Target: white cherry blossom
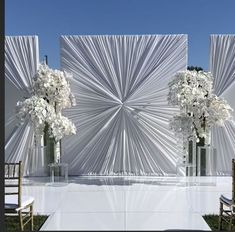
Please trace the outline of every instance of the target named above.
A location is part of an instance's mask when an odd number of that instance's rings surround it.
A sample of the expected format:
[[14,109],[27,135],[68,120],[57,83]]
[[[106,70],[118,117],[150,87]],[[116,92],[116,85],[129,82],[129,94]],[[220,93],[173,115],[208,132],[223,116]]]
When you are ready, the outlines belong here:
[[195,136],[198,142],[199,138],[205,138],[205,142],[209,141],[208,138],[209,133],[212,126],[222,126],[226,120],[230,120],[232,118],[231,114],[233,110],[226,101],[219,97],[213,94],[213,87],[212,89],[213,79],[211,72],[195,71],[186,71],[178,72],[173,79],[169,84],[168,104],[180,107],[180,113],[174,116],[170,122],[170,128],[178,135],[183,135],[183,139],[186,140],[191,136]]

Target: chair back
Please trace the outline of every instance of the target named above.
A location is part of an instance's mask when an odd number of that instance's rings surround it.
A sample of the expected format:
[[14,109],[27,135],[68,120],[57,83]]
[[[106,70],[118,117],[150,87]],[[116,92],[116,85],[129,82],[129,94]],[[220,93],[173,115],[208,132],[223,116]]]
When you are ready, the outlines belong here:
[[21,202],[22,180],[22,173],[23,173],[22,169],[23,169],[21,160],[19,163],[5,163],[5,195],[17,195],[18,197],[18,204],[19,208],[21,206]]

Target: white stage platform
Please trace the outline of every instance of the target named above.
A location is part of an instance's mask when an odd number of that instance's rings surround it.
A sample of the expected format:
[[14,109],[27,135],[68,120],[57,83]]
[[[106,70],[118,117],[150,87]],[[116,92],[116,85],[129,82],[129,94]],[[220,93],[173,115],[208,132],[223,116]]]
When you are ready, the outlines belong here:
[[219,214],[219,195],[224,194],[231,198],[231,177],[196,177],[192,178],[188,177],[70,177],[68,185],[57,187],[47,186],[47,178],[36,177],[24,179],[23,193],[34,196],[35,200],[35,214],[45,214],[50,215],[41,230],[129,230],[170,230],[174,229],[181,230],[211,230],[202,217],[204,214]]

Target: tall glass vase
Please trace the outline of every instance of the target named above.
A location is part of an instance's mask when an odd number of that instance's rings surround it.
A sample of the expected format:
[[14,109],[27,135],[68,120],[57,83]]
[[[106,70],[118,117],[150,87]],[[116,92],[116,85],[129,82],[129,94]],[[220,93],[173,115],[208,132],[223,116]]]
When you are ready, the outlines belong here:
[[209,145],[206,145],[202,146],[198,146],[197,149],[197,175],[200,176],[215,176],[216,174],[217,168],[217,155],[216,150],[213,146]]
[[195,136],[192,136],[188,137],[188,145],[187,152],[186,163],[187,163],[189,168],[188,169],[187,171],[186,169],[186,176],[196,176],[196,140]]
[[44,146],[46,146],[47,147],[46,152],[47,162],[48,164],[54,162],[54,152],[55,148],[54,150],[55,144],[54,139],[49,136],[48,127],[48,126],[46,123],[44,130]]
[[187,139],[184,139],[183,137],[183,144],[179,146],[180,142],[176,144],[178,144],[179,156],[176,165],[176,172],[177,176],[196,176],[196,162],[195,157],[196,149],[195,151],[196,145],[195,147],[196,141],[194,138],[195,137],[187,137]]
[[210,145],[210,141],[211,135],[209,132],[208,134],[205,141],[205,138],[200,138],[199,136],[199,140],[200,141],[196,142],[196,137],[193,136],[189,138],[188,143],[188,162],[193,164],[192,165],[195,167],[195,171],[194,175],[199,176],[203,176],[216,175],[216,149]]
[[36,143],[31,147],[29,149],[29,153],[28,151],[29,159],[29,171],[28,175],[31,176],[48,176],[48,170],[47,151],[47,147],[42,145],[38,143]]
[[60,163],[61,159],[61,142],[60,141],[56,141],[54,144],[54,163]]
[[49,166],[47,165],[54,163],[60,163],[61,156],[60,155],[61,151],[60,146],[60,141],[55,141],[55,139],[50,137],[49,134],[48,129],[48,125],[46,125],[44,131],[44,144],[46,147],[46,154],[47,170],[48,176],[50,173]]
[[47,142],[43,144],[46,144],[47,150],[47,158],[48,164],[51,163],[60,163],[61,157],[60,141],[56,141],[52,138],[48,138]]

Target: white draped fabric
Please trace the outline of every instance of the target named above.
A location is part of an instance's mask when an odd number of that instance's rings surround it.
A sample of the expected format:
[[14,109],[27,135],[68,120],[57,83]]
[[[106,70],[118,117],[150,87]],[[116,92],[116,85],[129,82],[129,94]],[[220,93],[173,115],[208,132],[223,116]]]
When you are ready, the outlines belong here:
[[168,105],[167,98],[169,81],[177,71],[186,69],[187,63],[187,35],[150,35],[108,36],[61,36],[61,69],[72,73],[71,87],[77,101],[78,106],[65,110],[65,114],[74,122],[77,128],[77,134],[63,140],[63,161],[69,164],[69,173],[73,175],[81,174],[86,175],[164,175],[175,173],[176,169],[176,163],[179,153],[175,136],[169,129],[169,120],[178,109]]
[[29,163],[28,150],[31,145],[32,147],[33,139],[33,131],[29,124],[27,123],[19,127],[17,125],[18,122],[15,116],[15,109],[17,101],[21,100],[25,97],[29,97],[30,93],[30,89],[32,84],[32,79],[37,69],[39,60],[38,36],[6,36],[5,39],[5,160],[8,162],[15,162],[22,160],[24,164],[24,168],[26,175],[29,167]]
[[[235,54],[235,35],[211,35],[210,40],[210,70],[214,77],[214,84],[215,94],[227,100],[231,107],[235,110]],[[231,164],[232,158],[235,158],[235,121],[228,121],[225,123],[225,127],[219,128],[217,127],[212,129],[212,144],[217,150],[217,166],[218,174],[222,175],[231,174]],[[235,120],[235,112],[234,110],[233,115]]]

